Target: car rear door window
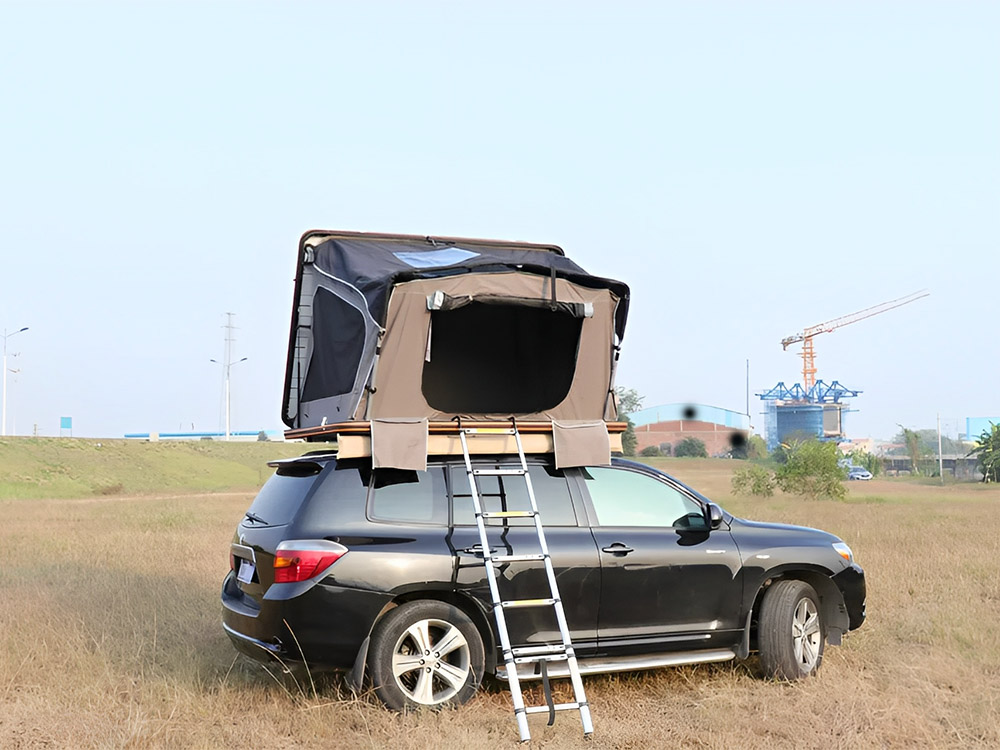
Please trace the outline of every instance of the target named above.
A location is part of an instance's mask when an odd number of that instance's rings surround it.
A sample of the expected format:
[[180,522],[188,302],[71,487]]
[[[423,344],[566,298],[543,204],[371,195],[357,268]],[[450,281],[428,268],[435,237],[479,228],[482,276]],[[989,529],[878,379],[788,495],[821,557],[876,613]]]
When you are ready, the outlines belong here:
[[700,505],[677,489],[652,477],[636,472],[618,468],[590,467],[583,474],[599,526],[663,527],[690,527],[692,514],[702,517],[702,510]]
[[[529,473],[541,519],[546,526],[577,526],[577,520],[564,471],[536,464],[529,466]],[[524,477],[517,475],[479,477],[478,490],[484,511],[501,511],[530,510],[530,502]],[[475,518],[467,471],[464,466],[452,466],[451,477],[453,497],[453,524],[458,525],[475,525]],[[493,524],[505,521],[508,526],[533,526],[532,518],[509,518],[505,519],[494,519]],[[473,468],[499,468],[499,464],[476,464]]]
[[332,469],[328,469],[303,510],[298,522],[303,524],[305,528],[321,529],[334,527],[339,519],[347,509],[357,509],[352,512],[359,512],[364,503],[367,491],[365,479],[357,461],[338,461]]
[[374,520],[422,523],[447,525],[447,495],[443,471],[440,467],[433,467],[425,471],[418,471],[380,468],[373,472],[368,516]]
[[278,467],[277,471],[261,488],[248,510],[244,524],[269,526],[282,525],[290,523],[321,472],[323,466],[310,462],[300,462]]

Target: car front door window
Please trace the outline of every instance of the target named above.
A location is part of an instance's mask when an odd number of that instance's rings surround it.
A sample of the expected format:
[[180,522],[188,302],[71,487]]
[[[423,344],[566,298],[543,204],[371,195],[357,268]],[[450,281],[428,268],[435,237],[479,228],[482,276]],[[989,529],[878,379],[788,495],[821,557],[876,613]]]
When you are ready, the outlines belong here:
[[587,485],[599,526],[634,527],[690,527],[692,515],[701,516],[701,506],[678,490],[662,482],[639,473],[611,468],[589,468]]

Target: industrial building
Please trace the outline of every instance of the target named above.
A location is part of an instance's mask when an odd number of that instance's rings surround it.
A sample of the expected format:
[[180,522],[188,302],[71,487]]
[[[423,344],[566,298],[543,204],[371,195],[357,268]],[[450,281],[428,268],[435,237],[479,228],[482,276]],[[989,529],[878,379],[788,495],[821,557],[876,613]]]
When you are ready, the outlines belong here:
[[694,437],[703,442],[710,456],[726,455],[730,451],[734,440],[744,440],[750,427],[748,415],[709,405],[673,403],[646,408],[629,415],[632,422],[637,440],[637,452],[650,446],[669,447],[664,453],[672,454],[673,448],[684,439]]

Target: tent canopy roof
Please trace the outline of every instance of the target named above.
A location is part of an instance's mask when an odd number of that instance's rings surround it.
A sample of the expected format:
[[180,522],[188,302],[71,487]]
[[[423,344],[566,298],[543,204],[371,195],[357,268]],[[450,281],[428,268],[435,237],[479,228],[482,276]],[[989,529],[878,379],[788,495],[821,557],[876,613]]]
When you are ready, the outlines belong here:
[[590,275],[566,256],[560,246],[479,239],[310,230],[301,238],[297,279],[301,280],[303,263],[311,263],[322,273],[346,282],[363,293],[371,318],[384,327],[389,293],[394,285],[407,281],[476,272],[480,273],[516,271],[563,278],[585,287],[610,289],[621,301],[616,312],[615,331],[620,342],[623,338],[627,314],[629,291],[624,283]]

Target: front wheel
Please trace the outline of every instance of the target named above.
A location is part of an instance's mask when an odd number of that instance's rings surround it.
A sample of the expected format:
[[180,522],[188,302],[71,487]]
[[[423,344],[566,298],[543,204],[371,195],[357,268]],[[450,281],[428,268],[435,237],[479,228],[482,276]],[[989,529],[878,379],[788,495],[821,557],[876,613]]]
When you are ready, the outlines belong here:
[[403,604],[389,612],[378,625],[373,635],[369,660],[369,672],[373,688],[380,699],[391,709],[398,710],[422,706],[432,708],[463,704],[471,698],[481,683],[485,666],[484,647],[478,631],[473,622],[458,608],[438,601],[420,600]]
[[822,660],[825,638],[825,630],[818,597],[814,589],[806,582],[795,580],[783,580],[772,584],[765,593],[762,601],[758,627],[758,641],[761,665],[766,676],[789,680],[796,680],[815,674]]

